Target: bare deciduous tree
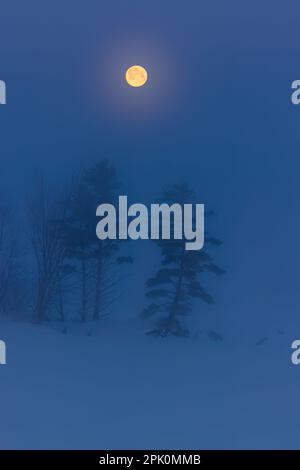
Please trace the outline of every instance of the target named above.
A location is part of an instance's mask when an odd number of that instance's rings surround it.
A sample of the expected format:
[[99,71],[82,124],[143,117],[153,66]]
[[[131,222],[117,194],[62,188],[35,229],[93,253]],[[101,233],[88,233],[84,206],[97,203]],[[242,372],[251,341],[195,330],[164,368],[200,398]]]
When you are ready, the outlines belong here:
[[0,209],[0,308],[2,312],[7,312],[11,290],[16,272],[16,248],[10,227],[10,214],[3,206]]
[[35,320],[38,322],[44,321],[54,295],[61,289],[60,281],[65,257],[65,246],[62,239],[61,232],[61,222],[64,216],[64,205],[52,200],[42,183],[34,201],[29,204],[28,212],[29,216],[29,235],[36,265],[36,297],[34,309]]

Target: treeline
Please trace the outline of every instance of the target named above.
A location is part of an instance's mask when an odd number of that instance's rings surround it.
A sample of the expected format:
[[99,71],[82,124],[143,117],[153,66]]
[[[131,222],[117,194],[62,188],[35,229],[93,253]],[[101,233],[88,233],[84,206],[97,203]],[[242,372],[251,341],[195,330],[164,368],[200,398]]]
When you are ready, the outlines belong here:
[[[114,303],[120,296],[120,287],[123,279],[129,271],[134,259],[126,253],[126,242],[117,240],[99,240],[96,236],[96,209],[100,203],[115,204],[120,193],[121,185],[113,165],[105,160],[82,172],[76,183],[72,184],[70,189],[57,194],[51,192],[43,180],[39,182],[25,208],[26,239],[18,239],[17,231],[13,229],[9,211],[4,207],[0,208],[0,312],[5,315],[16,316],[29,309],[31,318],[40,323],[52,319],[67,321],[75,316],[82,322],[95,321],[108,315]],[[197,299],[207,303],[214,303],[212,295],[205,290],[201,279],[209,272],[219,276],[225,272],[215,264],[211,256],[205,249],[210,245],[220,246],[222,241],[206,234],[204,250],[196,251],[185,251],[185,240],[158,240],[154,242],[160,251],[160,265],[153,277],[146,281],[146,306],[141,313],[142,317],[152,319],[156,325],[151,334],[164,336],[169,334],[182,335],[190,334],[183,319],[192,311]],[[177,184],[163,192],[159,201],[171,204],[176,202],[180,204],[191,203],[196,199],[193,191],[185,184]]]

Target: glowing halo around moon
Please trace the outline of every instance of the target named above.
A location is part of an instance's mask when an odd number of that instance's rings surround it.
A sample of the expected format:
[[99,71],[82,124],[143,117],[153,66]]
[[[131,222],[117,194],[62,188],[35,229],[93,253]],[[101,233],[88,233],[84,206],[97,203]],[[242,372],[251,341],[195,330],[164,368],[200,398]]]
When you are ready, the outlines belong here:
[[128,84],[129,85],[133,87],[141,87],[146,84],[146,83],[148,79],[148,74],[145,68],[139,65],[136,65],[132,66],[127,69],[125,77]]

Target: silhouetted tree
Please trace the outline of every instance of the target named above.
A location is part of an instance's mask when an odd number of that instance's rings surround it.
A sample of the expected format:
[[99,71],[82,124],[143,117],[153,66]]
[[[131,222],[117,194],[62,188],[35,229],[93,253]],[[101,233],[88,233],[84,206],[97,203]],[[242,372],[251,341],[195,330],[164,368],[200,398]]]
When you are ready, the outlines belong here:
[[61,230],[61,222],[64,217],[64,207],[58,201],[54,201],[47,191],[42,181],[33,199],[28,205],[29,235],[31,245],[36,265],[36,297],[34,309],[34,316],[36,321],[40,322],[44,321],[48,310],[54,297],[63,267],[66,254],[65,246],[63,242]]
[[18,273],[17,250],[16,240],[13,234],[10,218],[10,213],[3,205],[0,209],[0,311],[10,314],[12,309],[16,306],[18,298]]
[[[149,317],[160,314],[157,322],[158,328],[150,333],[164,336],[169,334],[182,335],[188,335],[189,333],[182,323],[181,319],[185,316],[190,313],[193,307],[193,301],[198,299],[209,304],[213,303],[214,299],[205,289],[200,280],[201,276],[206,272],[211,272],[217,275],[221,275],[225,272],[215,264],[212,258],[204,248],[198,251],[186,251],[185,246],[186,240],[183,236],[183,239],[158,240],[157,243],[161,252],[161,267],[157,272],[155,276],[149,279],[146,283],[147,291],[146,296],[154,301],[142,312],[142,317]],[[182,206],[186,203],[192,203],[194,199],[194,193],[190,190],[186,184],[178,184],[169,189],[164,191],[161,201],[170,204],[177,203]],[[221,240],[205,236],[205,246],[209,243],[216,245],[221,245]]]
[[80,277],[81,303],[81,319],[84,323],[87,318],[87,301],[88,279],[88,263],[92,256],[92,246],[94,242],[95,235],[95,228],[93,225],[93,208],[90,202],[90,195],[85,185],[80,183],[72,193],[71,197],[66,206],[66,215],[62,223],[63,240],[67,258]]
[[[113,272],[114,267],[118,266],[119,262],[117,255],[119,248],[119,242],[114,240],[99,240],[96,236],[96,227],[98,220],[96,216],[96,209],[100,203],[115,203],[117,190],[120,186],[115,169],[107,160],[103,160],[90,169],[83,171],[79,183],[75,187],[67,209],[67,213],[63,225],[63,230],[67,256],[69,260],[77,270],[80,278],[81,302],[81,321],[85,322],[90,316],[95,320],[99,319],[108,307],[118,296],[115,291],[119,280],[118,274]],[[91,315],[88,313],[91,307]]]
[[[116,280],[114,276],[107,277],[106,275],[108,266],[112,267],[114,263],[114,256],[119,248],[118,241],[94,239],[94,243],[92,257],[95,261],[94,282],[93,320],[99,319],[101,312],[113,301],[112,296],[114,289],[113,289]],[[94,167],[84,173],[84,181],[90,192],[93,202],[92,206],[95,212],[97,206],[102,203],[108,203],[115,204],[117,196],[117,191],[120,187],[115,169],[107,160],[103,160]],[[95,222],[95,218],[92,220]]]

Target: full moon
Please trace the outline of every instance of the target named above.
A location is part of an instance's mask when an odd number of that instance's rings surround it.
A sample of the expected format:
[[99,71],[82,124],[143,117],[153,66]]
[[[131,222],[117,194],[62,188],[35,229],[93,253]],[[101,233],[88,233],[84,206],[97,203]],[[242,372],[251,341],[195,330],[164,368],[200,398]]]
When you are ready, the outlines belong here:
[[147,81],[148,80],[148,76],[147,72],[144,67],[138,65],[134,65],[127,69],[126,74],[126,80],[129,85],[133,87],[140,87],[144,85]]

